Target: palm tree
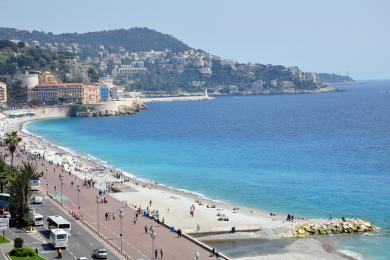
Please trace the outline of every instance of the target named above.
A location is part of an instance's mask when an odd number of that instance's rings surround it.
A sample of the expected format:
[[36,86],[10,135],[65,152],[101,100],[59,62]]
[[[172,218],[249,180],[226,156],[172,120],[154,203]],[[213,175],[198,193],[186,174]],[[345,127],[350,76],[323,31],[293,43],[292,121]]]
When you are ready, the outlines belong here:
[[10,173],[9,168],[4,159],[1,156],[0,161],[0,192],[3,193],[4,191],[4,186],[7,184],[11,177]]
[[40,176],[35,165],[34,165],[29,162],[23,162],[22,166],[17,168],[17,173],[12,175],[13,177],[9,183],[9,187],[11,198],[11,207],[17,215],[19,219],[25,219],[28,214],[27,211],[28,207],[28,203],[31,195],[31,180],[38,180]]
[[6,133],[5,141],[8,146],[9,149],[11,154],[11,173],[13,170],[13,162],[14,154],[19,143],[21,142],[22,138],[19,136],[18,135],[17,131],[13,131]]

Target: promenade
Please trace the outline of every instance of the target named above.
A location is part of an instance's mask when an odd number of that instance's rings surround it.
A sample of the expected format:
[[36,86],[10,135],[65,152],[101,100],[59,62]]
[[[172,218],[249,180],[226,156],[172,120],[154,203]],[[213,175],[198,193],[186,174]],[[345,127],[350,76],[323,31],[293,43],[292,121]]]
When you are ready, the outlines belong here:
[[[139,215],[135,225],[134,220],[137,210],[126,206],[121,202],[113,198],[109,194],[101,195],[106,197],[107,203],[97,203],[98,189],[91,187],[87,187],[83,185],[84,181],[66,171],[62,171],[62,167],[48,164],[42,160],[32,161],[37,167],[38,172],[43,172],[40,188],[42,193],[48,193],[50,197],[54,199],[61,205],[61,181],[58,175],[63,172],[62,201],[63,207],[68,213],[72,211],[78,213],[78,202],[80,205],[80,213],[82,217],[82,221],[93,230],[95,234],[99,234],[105,241],[115,247],[120,251],[121,245],[121,222],[119,209],[122,209],[124,214],[122,220],[122,250],[124,259],[152,259],[154,253],[152,247],[158,250],[158,258],[161,259],[160,252],[161,248],[163,251],[163,259],[178,259],[182,260],[187,259],[191,260],[196,259],[194,255],[199,255],[199,259],[215,259],[215,257],[210,257],[210,251],[198,245],[183,235],[180,239],[176,232],[172,232],[167,228],[149,218]],[[152,226],[155,231],[156,235],[152,242],[150,227]],[[22,157],[15,157],[15,163],[20,164]],[[110,220],[106,220],[105,215],[106,211],[111,214]],[[145,234],[145,225],[149,230]],[[80,191],[76,188],[79,183]]]

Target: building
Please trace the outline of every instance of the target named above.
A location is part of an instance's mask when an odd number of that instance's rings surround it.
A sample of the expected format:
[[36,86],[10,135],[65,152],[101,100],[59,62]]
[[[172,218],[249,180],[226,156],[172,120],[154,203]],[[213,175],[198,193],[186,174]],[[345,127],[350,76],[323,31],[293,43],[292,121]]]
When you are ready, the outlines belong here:
[[119,100],[124,98],[125,87],[123,86],[117,86],[110,88],[111,99],[112,98],[114,100]]
[[18,74],[15,76],[16,80],[20,80],[22,83],[22,85],[23,87],[27,87],[27,89],[31,89],[38,85],[39,83],[39,81],[38,74],[31,73],[31,74],[27,71],[23,74]]
[[31,90],[27,90],[27,98],[28,102],[37,101],[37,102],[52,103],[62,102],[67,103],[72,103],[83,102],[84,96],[84,88],[82,83],[54,83],[52,84],[40,84],[35,87]]
[[83,102],[84,104],[91,103],[97,103],[101,101],[100,90],[100,86],[96,85],[83,85]]
[[118,68],[116,74],[119,75],[131,75],[136,74],[145,73],[147,72],[147,68],[143,67],[135,67],[128,65],[123,65]]
[[3,104],[7,102],[7,85],[4,83],[0,82],[0,103],[4,103]]
[[239,92],[238,87],[233,85],[229,86],[229,94],[232,95],[237,95]]
[[38,76],[39,82],[39,84],[49,84],[58,83],[58,82],[54,74],[48,71],[45,71]]
[[252,83],[252,88],[255,89],[261,89],[259,90],[263,89],[265,82],[261,80],[258,80]]
[[104,85],[100,87],[100,100],[103,101],[108,101],[110,97],[110,90],[108,86]]

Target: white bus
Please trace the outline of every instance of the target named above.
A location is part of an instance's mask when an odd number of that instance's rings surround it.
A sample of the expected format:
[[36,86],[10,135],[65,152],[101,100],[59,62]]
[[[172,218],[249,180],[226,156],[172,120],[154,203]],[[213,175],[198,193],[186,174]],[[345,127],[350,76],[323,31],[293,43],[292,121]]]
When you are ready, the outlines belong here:
[[32,217],[34,225],[37,226],[43,226],[44,224],[44,219],[42,215],[38,214],[34,214],[34,216]]
[[70,236],[71,228],[71,223],[61,216],[57,215],[55,216],[49,216],[47,217],[48,227],[50,229],[62,229],[66,231]]
[[52,244],[54,248],[66,248],[68,245],[68,239],[69,237],[67,231],[66,231],[62,229],[51,229],[50,238],[51,244]]

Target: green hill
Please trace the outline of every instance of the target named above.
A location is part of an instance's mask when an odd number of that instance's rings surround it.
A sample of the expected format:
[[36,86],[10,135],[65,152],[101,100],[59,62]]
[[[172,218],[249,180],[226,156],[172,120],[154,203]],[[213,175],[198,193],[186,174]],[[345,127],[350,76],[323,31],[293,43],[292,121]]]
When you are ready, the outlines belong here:
[[81,33],[69,33],[57,34],[35,31],[30,32],[26,30],[19,30],[12,28],[8,28],[0,27],[0,40],[6,40],[17,39],[21,41],[29,41],[33,40],[41,42],[50,43],[60,42],[63,43],[78,43],[82,45],[101,45],[115,47],[123,47],[130,51],[138,52],[139,51],[160,50],[169,49],[175,52],[189,49],[189,46],[178,40],[172,36],[165,34],[146,28],[119,29],[95,32]]

